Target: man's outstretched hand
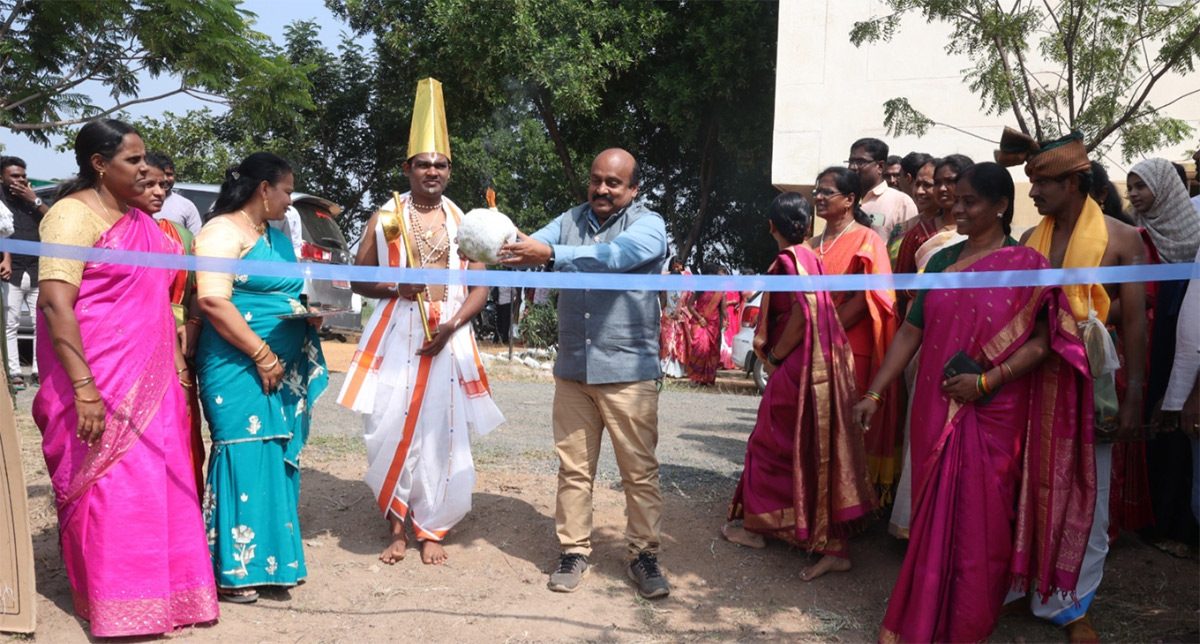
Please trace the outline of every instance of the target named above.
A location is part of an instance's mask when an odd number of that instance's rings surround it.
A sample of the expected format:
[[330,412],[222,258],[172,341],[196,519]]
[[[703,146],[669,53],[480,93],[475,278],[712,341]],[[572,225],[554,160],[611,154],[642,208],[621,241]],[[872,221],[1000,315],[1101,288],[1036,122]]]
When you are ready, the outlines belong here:
[[547,263],[551,256],[551,247],[518,231],[518,241],[502,245],[500,251],[501,263],[505,265],[541,265]]

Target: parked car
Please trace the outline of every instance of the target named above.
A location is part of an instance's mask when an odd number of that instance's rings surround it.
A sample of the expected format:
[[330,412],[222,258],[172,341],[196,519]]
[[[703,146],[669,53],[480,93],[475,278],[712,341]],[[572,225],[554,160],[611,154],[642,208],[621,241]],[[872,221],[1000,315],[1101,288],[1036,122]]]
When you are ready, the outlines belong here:
[[740,322],[740,327],[732,342],[732,356],[735,366],[753,377],[756,386],[760,393],[764,391],[768,378],[763,365],[758,359],[753,350],[753,341],[762,299],[762,292],[754,294],[743,307]]
[[[327,199],[302,193],[292,193],[293,205],[300,215],[303,241],[297,259],[301,262],[347,265],[353,264],[353,258],[345,238],[335,220],[342,208]],[[306,279],[304,289],[311,306],[330,309],[350,309],[346,312],[324,315],[321,332],[325,337],[362,333],[361,299],[351,294],[349,281],[340,280],[335,281]],[[173,189],[194,203],[201,214],[209,212],[219,192],[219,185],[177,182]],[[57,184],[39,188],[35,191],[48,202],[57,188]],[[32,338],[32,324],[27,337]],[[24,314],[21,321],[24,327],[25,318]]]

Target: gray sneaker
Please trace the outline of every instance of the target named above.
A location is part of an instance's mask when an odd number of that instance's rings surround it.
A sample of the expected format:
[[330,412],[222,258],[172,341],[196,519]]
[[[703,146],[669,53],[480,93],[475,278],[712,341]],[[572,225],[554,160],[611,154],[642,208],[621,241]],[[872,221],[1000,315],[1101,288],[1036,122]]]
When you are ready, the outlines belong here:
[[667,596],[670,592],[670,586],[660,569],[656,556],[648,551],[643,551],[631,562],[628,568],[629,577],[637,584],[639,594],[645,598],[655,598]]
[[574,592],[577,588],[582,577],[586,575],[588,569],[587,556],[577,553],[565,553],[560,556],[558,567],[550,576],[548,586],[550,590],[558,592]]

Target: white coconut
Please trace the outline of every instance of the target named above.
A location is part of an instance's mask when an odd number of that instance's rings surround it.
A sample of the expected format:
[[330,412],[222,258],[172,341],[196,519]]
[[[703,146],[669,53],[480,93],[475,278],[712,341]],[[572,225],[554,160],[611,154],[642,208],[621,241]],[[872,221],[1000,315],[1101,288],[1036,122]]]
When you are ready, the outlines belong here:
[[457,231],[459,250],[471,260],[488,264],[499,264],[500,247],[504,244],[518,241],[517,228],[508,216],[496,210],[488,208],[478,208],[465,213]]

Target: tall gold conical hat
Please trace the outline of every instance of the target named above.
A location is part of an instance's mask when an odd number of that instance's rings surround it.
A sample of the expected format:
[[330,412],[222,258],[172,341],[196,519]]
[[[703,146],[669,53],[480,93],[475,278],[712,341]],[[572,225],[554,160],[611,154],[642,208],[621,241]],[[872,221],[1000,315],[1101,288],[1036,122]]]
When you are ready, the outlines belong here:
[[418,154],[436,152],[450,158],[450,146],[441,83],[432,77],[418,81],[407,153],[409,159]]

